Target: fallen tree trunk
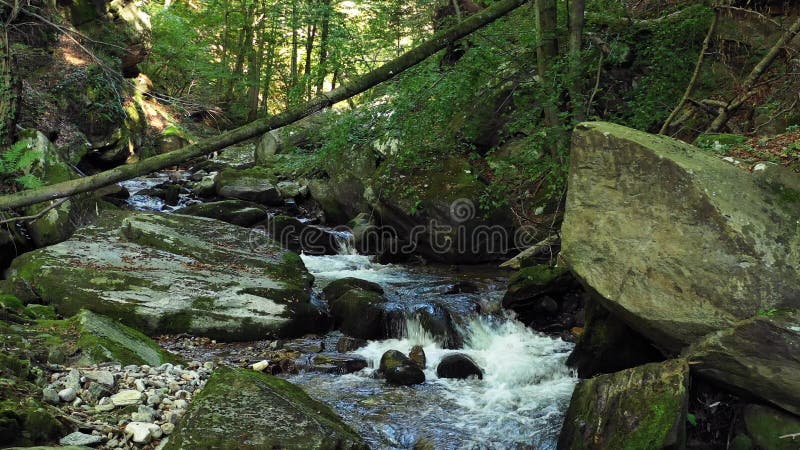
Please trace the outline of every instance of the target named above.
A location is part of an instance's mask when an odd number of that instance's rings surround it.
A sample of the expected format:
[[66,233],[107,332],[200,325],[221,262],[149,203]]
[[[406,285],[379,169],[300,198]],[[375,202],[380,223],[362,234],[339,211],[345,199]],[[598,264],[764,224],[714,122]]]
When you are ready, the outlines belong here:
[[172,166],[196,157],[203,156],[283,126],[290,124],[318,111],[363,92],[382,82],[392,78],[454,42],[501,17],[524,4],[528,0],[503,0],[467,18],[453,27],[435,34],[427,41],[397,58],[355,80],[328,91],[305,103],[268,118],[262,118],[212,138],[206,139],[178,150],[149,158],[133,164],[122,166],[87,177],[11,194],[0,197],[0,209],[15,208],[83,193]]

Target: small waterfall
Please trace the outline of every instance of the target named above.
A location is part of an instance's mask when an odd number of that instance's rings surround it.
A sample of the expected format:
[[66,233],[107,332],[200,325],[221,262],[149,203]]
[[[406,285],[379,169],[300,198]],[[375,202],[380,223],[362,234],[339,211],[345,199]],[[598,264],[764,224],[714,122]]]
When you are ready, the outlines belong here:
[[359,254],[355,246],[355,240],[353,234],[348,231],[335,231],[334,234],[336,241],[338,253],[340,255],[357,255]]

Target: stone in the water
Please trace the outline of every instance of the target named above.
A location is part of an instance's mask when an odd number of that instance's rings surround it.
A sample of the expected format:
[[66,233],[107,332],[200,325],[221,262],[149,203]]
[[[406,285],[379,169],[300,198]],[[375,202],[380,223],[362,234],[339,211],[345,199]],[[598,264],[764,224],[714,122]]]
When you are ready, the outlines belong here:
[[688,363],[684,358],[658,363],[653,363],[581,381],[574,391],[558,442],[558,450],[583,449],[591,450],[618,449],[662,449],[683,448],[685,444],[686,422],[690,376]]
[[103,438],[100,436],[88,434],[77,431],[64,437],[59,440],[59,444],[63,446],[94,446],[102,442]]
[[367,341],[363,339],[354,338],[349,336],[342,336],[337,342],[336,348],[338,352],[343,353],[347,353],[355,350],[366,345]]
[[331,302],[330,307],[331,313],[334,319],[334,327],[349,336],[361,339],[377,339],[382,337],[382,329],[381,322],[384,315],[384,306],[386,299],[380,294],[376,292],[359,288],[353,288]]
[[122,390],[115,394],[110,397],[112,403],[116,406],[121,406],[132,405],[136,404],[141,403],[144,397],[143,393],[136,390]]
[[218,174],[215,180],[215,188],[218,195],[224,198],[244,200],[266,205],[279,206],[283,204],[283,200],[280,193],[276,187],[266,178],[269,176],[258,168],[252,168],[243,170],[227,169]]
[[442,304],[436,303],[420,305],[414,311],[413,316],[419,321],[422,328],[437,338],[444,348],[453,349],[458,349],[463,347],[463,340],[456,329],[454,321],[449,311]]
[[142,422],[129,422],[125,428],[125,434],[131,438],[134,443],[144,444],[148,443],[154,439],[161,437],[162,431],[160,427],[152,423]]
[[458,353],[445,356],[441,361],[437,367],[437,376],[440,378],[447,378],[464,379],[474,377],[481,379],[483,378],[483,372],[473,360],[466,355]]
[[409,355],[408,354],[409,358],[421,368],[424,369],[426,366],[426,356],[423,347],[419,345],[416,345],[411,348]]
[[187,215],[205,217],[219,220],[236,225],[246,227],[250,227],[266,219],[268,214],[265,208],[258,204],[240,200],[225,200],[223,201],[202,203],[188,206],[178,210],[175,213]]
[[269,365],[269,361],[265,360],[263,360],[256,363],[252,364],[251,369],[258,372],[263,372]]
[[424,383],[425,379],[425,375],[422,369],[405,355],[401,352],[396,350],[389,350],[382,355],[379,366],[379,371],[385,378],[387,383],[395,385],[404,385],[404,386]]
[[207,448],[253,450],[280,448],[292,450],[351,450],[368,448],[362,439],[327,406],[310,398],[302,389],[282,379],[249,370],[221,367],[213,373],[206,385],[194,399],[189,409],[171,436],[164,450]]
[[382,287],[376,283],[353,277],[345,277],[333,281],[323,288],[323,294],[328,302],[334,301],[349,291],[356,288],[377,293],[378,294],[383,294],[384,292]]

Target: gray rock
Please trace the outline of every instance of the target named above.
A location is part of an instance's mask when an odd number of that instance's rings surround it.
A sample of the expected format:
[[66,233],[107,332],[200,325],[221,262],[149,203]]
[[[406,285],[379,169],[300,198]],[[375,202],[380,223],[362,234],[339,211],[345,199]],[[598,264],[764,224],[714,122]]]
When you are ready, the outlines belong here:
[[56,405],[60,402],[60,397],[58,391],[52,388],[44,388],[42,392],[42,397],[44,402]]
[[132,405],[136,404],[141,403],[143,397],[142,393],[136,390],[122,390],[110,397],[112,403],[116,406],[121,406]]
[[162,433],[161,429],[159,426],[152,423],[140,422],[131,422],[125,426],[125,434],[131,438],[134,443],[143,444],[148,443],[154,439],[161,437]]
[[156,412],[153,408],[144,405],[140,405],[137,412],[131,413],[131,417],[132,421],[137,422],[153,422],[156,416]]
[[115,384],[115,379],[113,373],[104,370],[102,371],[90,371],[84,372],[84,375],[87,379],[92,380],[109,387],[113,387]]
[[265,178],[265,175],[256,168],[243,170],[227,169],[220,173],[215,180],[215,186],[217,194],[223,198],[244,200],[266,205],[279,206],[283,204],[283,200],[279,191],[274,185]]
[[59,444],[63,446],[94,446],[102,442],[103,438],[100,436],[82,433],[83,432],[76,431],[64,437],[59,440]]
[[77,397],[77,393],[76,389],[72,387],[68,387],[58,392],[58,395],[61,400],[65,402],[70,402],[74,401]]

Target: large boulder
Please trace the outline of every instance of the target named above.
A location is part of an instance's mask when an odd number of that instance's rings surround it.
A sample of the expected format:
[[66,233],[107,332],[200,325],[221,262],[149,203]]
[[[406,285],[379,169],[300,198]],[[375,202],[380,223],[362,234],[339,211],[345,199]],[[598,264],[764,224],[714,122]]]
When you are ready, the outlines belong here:
[[755,316],[759,310],[800,308],[800,236],[797,232],[797,219],[800,215],[800,179],[772,168],[749,173],[692,146],[666,137],[656,136],[612,124],[599,122],[578,124],[573,134],[565,218],[562,229],[562,256],[576,275],[604,299],[605,307],[668,352],[675,352],[707,334],[733,325],[736,321]]
[[464,379],[475,376],[478,380],[483,378],[483,372],[480,368],[469,356],[462,354],[452,354],[444,357],[437,367],[437,376],[440,378],[447,378]]
[[382,324],[385,313],[384,305],[386,301],[385,297],[379,293],[372,290],[368,290],[355,287],[330,302],[330,310],[334,320],[334,327],[349,336],[361,339],[378,339],[384,337]]
[[83,228],[67,241],[22,255],[14,260],[8,274],[8,285],[22,300],[52,304],[63,315],[75,314],[82,308],[103,314],[148,333],[187,333],[229,340],[247,340],[281,336],[296,336],[323,329],[327,326],[323,314],[310,301],[311,278],[298,255],[283,250],[264,235],[211,219],[168,214],[107,211],[94,224]]
[[602,375],[580,382],[573,393],[558,443],[558,449],[674,449],[683,448],[685,441],[690,376],[688,363],[684,358],[658,363],[652,363],[612,374]]
[[734,326],[711,334],[690,347],[686,353],[692,364],[692,368],[698,375],[709,378],[737,392],[764,400],[800,416],[800,313],[789,314],[774,312],[741,322]]
[[168,450],[208,448],[223,450],[289,449],[330,450],[368,449],[361,438],[327,406],[311,398],[300,388],[284,380],[257,372],[244,369],[232,369],[223,367],[216,370],[203,389],[193,400],[189,409],[164,448]]

